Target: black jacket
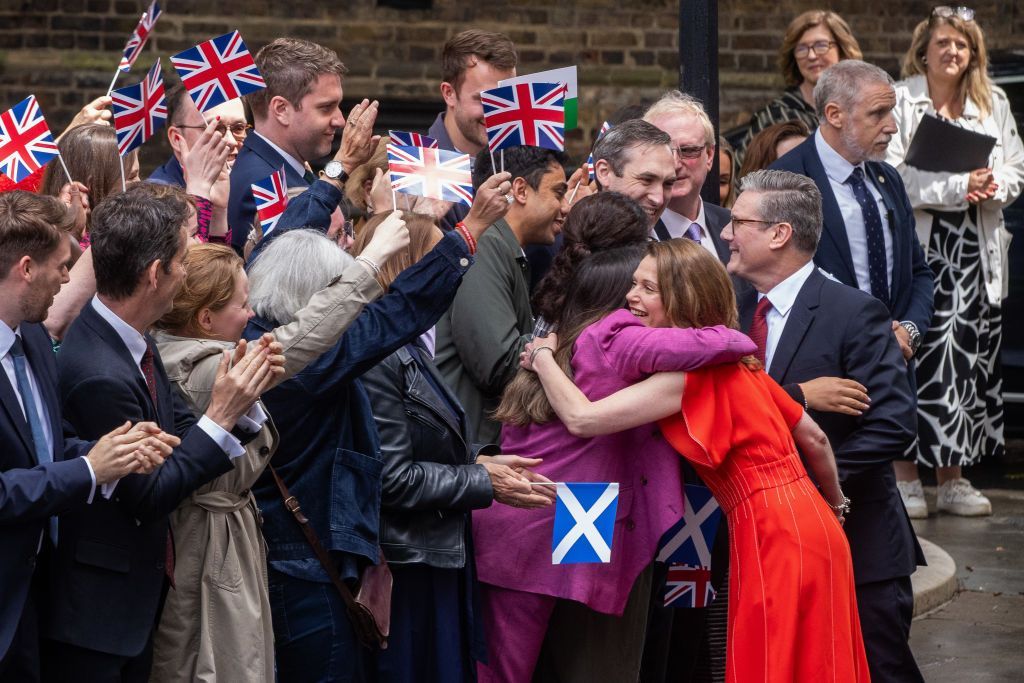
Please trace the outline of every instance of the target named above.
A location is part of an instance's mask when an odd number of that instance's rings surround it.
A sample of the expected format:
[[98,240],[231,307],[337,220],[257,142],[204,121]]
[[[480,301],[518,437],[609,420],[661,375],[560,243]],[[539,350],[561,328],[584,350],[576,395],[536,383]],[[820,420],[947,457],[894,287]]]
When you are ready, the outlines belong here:
[[457,400],[423,350],[410,343],[389,356],[361,378],[370,398],[384,461],[380,541],[385,556],[390,563],[421,563],[440,568],[462,568],[467,561],[466,543],[470,510],[489,507],[494,497],[488,473],[483,466],[474,464],[477,452],[467,441],[464,416]]

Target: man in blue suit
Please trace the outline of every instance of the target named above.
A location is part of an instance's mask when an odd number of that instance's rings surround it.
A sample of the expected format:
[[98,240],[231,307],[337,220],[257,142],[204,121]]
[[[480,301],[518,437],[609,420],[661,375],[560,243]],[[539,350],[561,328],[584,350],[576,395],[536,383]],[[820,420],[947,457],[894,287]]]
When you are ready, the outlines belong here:
[[[844,493],[852,502],[844,527],[851,549],[860,619],[872,681],[923,682],[908,643],[914,601],[910,576],[924,559],[897,489],[892,461],[902,456],[916,436],[916,401],[908,380],[905,360],[893,333],[888,309],[873,296],[823,275],[812,260],[821,237],[821,195],[811,179],[782,171],[757,171],[745,177],[729,223],[722,233],[732,253],[727,270],[751,283],[754,289],[739,297],[740,326],[759,346],[758,353],[770,376],[806,407],[828,436],[834,452]],[[835,405],[818,406],[805,397],[807,386],[822,377],[840,378],[863,387],[871,398],[870,406],[853,397],[840,394]]]
[[[890,138],[897,130],[893,111],[896,101],[892,78],[882,69],[858,60],[843,60],[823,72],[814,90],[815,105],[821,119],[817,132],[770,166],[810,177],[821,192],[824,225],[821,243],[814,257],[815,263],[842,283],[856,287],[878,298],[890,310],[891,327],[909,364],[932,318],[934,281],[915,231],[914,214],[897,169],[883,162]],[[913,365],[909,365],[908,378],[916,395]]]
[[[0,681],[35,681],[39,679],[38,615],[39,581],[32,578],[38,563],[46,563],[60,532],[54,515],[93,501],[97,487],[137,471],[151,471],[179,440],[161,433],[155,424],[139,424],[131,432],[122,424],[95,444],[79,440],[62,428],[55,359],[50,339],[42,325],[53,298],[67,280],[71,248],[66,238],[71,221],[63,205],[54,198],[16,190],[0,195],[0,367],[0,562]],[[148,435],[162,435],[166,444]]]
[[[334,51],[308,41],[290,38],[279,38],[262,48],[255,57],[255,62],[268,87],[246,96],[254,121],[254,131],[248,135],[236,159],[231,173],[228,221],[232,236],[232,245],[240,255],[257,215],[250,184],[266,178],[284,166],[287,187],[308,188],[316,178],[307,163],[330,153],[335,134],[347,123],[340,109],[343,94],[342,77],[347,70]],[[359,122],[372,128],[378,104],[365,101],[352,110],[349,126]],[[343,183],[354,169],[354,164],[340,161],[325,167],[326,176]],[[367,137],[366,143],[371,153],[376,147],[379,137]]]
[[232,468],[232,459],[245,453],[240,441],[258,430],[267,417],[255,402],[284,358],[270,355],[269,340],[256,341],[248,354],[240,343],[229,372],[227,357],[222,362],[207,411],[198,421],[171,385],[147,330],[170,309],[183,281],[187,236],[195,218],[185,193],[142,183],[105,199],[93,212],[91,235],[97,293],[69,329],[57,359],[63,417],[83,436],[95,436],[127,420],[150,420],[182,439],[165,465],[151,475],[131,475],[116,482],[111,497],[60,518],[61,533],[47,589],[49,603],[42,619],[44,678],[56,681],[78,680],[87,671],[91,680],[146,681],[149,675],[152,637],[165,592],[174,580],[174,549],[167,518],[180,502],[200,486]]

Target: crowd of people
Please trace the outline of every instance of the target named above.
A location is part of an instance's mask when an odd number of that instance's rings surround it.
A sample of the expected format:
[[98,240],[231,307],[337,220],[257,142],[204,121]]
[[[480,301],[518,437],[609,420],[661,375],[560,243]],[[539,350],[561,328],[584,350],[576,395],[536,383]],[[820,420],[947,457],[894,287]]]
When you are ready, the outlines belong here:
[[[489,154],[479,93],[517,73],[517,49],[505,35],[471,28],[450,38],[443,49],[442,111],[427,132],[443,148],[472,156],[472,206],[392,193],[383,139],[374,132],[379,103],[366,99],[341,114],[345,68],[334,51],[303,39],[276,38],[254,56],[267,88],[201,113],[180,84],[167,92],[170,159],[147,174],[133,152],[120,160],[106,96],[88,103],[57,142],[74,183],[55,162],[0,198],[0,681],[497,681],[921,681],[909,644],[913,597],[909,576],[925,561],[909,519],[928,515],[917,467],[936,468],[940,513],[991,515],[990,501],[964,478],[962,468],[1003,449],[999,353],[1009,238],[1001,211],[1024,191],[1024,150],[1004,93],[989,80],[983,33],[969,8],[936,7],[916,27],[899,82],[863,57],[850,25],[830,10],[796,16],[778,53],[787,91],[758,112],[736,150],[718,137],[701,101],[677,90],[619,113],[592,149],[593,173],[558,150],[508,147],[497,173]],[[659,542],[687,510],[686,484],[708,486],[726,518],[710,550],[716,599],[706,608],[667,608]],[[620,486],[609,562],[553,564],[550,543],[557,483],[614,482]],[[968,173],[925,172],[907,163],[908,148],[925,114],[996,139],[989,164]],[[250,185],[283,167],[291,198],[273,231],[261,232]],[[717,154],[720,206],[701,199]]]

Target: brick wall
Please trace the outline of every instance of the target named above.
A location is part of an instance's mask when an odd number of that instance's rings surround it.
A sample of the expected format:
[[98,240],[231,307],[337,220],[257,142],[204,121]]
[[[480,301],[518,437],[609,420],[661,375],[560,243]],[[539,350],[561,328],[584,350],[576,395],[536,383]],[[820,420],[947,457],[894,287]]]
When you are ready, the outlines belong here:
[[[363,96],[439,104],[440,48],[448,36],[472,26],[507,32],[521,51],[520,73],[576,63],[580,68],[580,118],[583,131],[570,139],[570,147],[578,153],[588,142],[592,129],[620,106],[656,97],[660,91],[678,85],[678,4],[671,0],[490,0],[486,2],[435,0],[431,10],[401,10],[377,6],[375,0],[327,3],[317,0],[167,0],[154,37],[132,72],[118,83],[134,83],[158,55],[164,57],[237,27],[253,51],[278,36],[289,35],[314,40],[337,50],[351,71],[345,81],[346,105]],[[55,130],[64,125],[85,100],[105,92],[127,38],[148,0],[0,0],[0,103],[5,107],[35,92]],[[783,4],[775,0],[720,0],[720,72],[722,129],[739,124],[782,87],[775,66],[775,52],[788,21],[800,11],[827,4],[850,21],[867,58],[896,75],[899,58],[908,46],[912,28],[935,3],[921,0],[846,0],[828,3],[799,0]],[[992,49],[1024,46],[1024,6],[1016,0],[986,0],[973,4]],[[159,146],[146,145],[143,170],[167,152]],[[165,77],[173,78],[165,60]]]

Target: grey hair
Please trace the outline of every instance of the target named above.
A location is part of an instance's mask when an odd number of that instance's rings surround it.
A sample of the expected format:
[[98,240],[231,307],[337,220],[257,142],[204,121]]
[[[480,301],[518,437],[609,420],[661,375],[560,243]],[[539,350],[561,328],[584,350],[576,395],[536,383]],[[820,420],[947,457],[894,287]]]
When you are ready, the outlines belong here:
[[660,145],[671,146],[671,139],[669,135],[650,123],[640,119],[632,119],[623,122],[613,127],[599,139],[593,151],[594,162],[603,159],[607,161],[615,175],[621,177],[630,152],[633,148]]
[[355,260],[319,231],[310,229],[289,231],[274,239],[257,257],[248,269],[250,285],[249,302],[256,314],[277,324],[286,324],[294,321],[296,313],[308,303],[313,294],[324,288]]
[[649,108],[642,119],[653,124],[653,119],[665,116],[695,116],[700,122],[705,132],[705,146],[714,148],[716,141],[714,127],[701,101],[695,97],[677,90],[672,90],[667,92]]
[[895,85],[892,77],[878,66],[860,60],[846,59],[833,65],[822,72],[813,91],[813,97],[820,123],[825,123],[825,107],[830,102],[836,103],[844,111],[850,112],[859,101],[866,86],[880,84]]
[[752,172],[741,179],[741,192],[749,191],[761,193],[759,208],[762,220],[772,223],[788,222],[793,228],[793,241],[796,247],[805,253],[815,254],[822,230],[822,199],[821,194],[815,183],[808,177],[790,172],[766,169]]

